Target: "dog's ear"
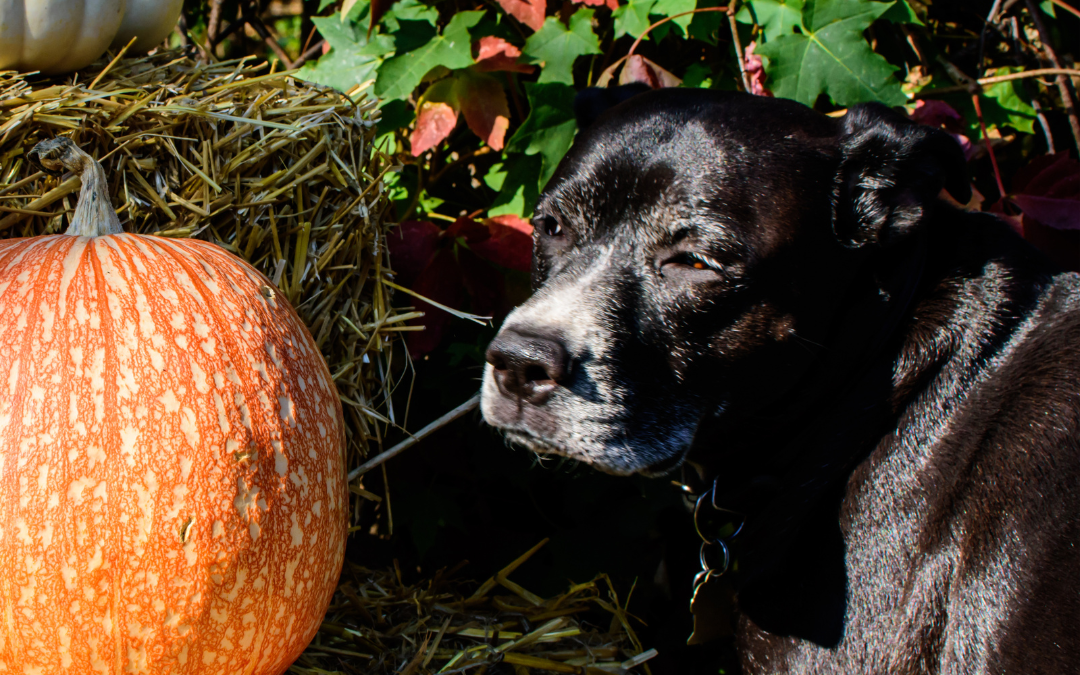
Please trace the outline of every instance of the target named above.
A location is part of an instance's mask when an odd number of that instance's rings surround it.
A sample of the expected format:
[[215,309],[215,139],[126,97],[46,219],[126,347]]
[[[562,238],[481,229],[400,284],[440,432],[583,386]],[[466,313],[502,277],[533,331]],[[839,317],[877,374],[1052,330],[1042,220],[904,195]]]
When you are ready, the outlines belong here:
[[595,87],[588,87],[578,92],[575,97],[573,107],[579,130],[583,130],[589,127],[607,110],[639,94],[651,90],[646,83],[637,82],[626,85],[605,88]]
[[840,140],[841,159],[834,231],[845,245],[854,247],[901,238],[915,228],[923,218],[925,212],[943,188],[962,204],[970,199],[970,185],[963,151],[953,137],[941,130],[914,123],[881,104],[865,104],[852,107],[843,118]]

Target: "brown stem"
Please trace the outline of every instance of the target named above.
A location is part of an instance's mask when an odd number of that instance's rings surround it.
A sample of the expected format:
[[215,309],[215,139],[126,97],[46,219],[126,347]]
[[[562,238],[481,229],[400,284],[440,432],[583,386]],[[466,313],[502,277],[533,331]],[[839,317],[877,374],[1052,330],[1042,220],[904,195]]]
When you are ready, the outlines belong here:
[[271,33],[269,29],[262,20],[252,9],[249,4],[245,3],[242,6],[242,11],[246,21],[259,35],[267,46],[271,48],[281,61],[286,70],[293,70],[293,63]]
[[65,170],[78,174],[82,182],[79,198],[66,235],[92,237],[124,233],[118,218],[110,202],[107,189],[107,181],[103,167],[89,155],[80,149],[66,136],[37,143],[28,156],[50,174],[59,175]]
[[[1068,117],[1078,151],[1080,151],[1080,118],[1077,114],[1075,100],[1070,90],[1068,78],[1063,74],[1059,74],[1057,78],[1057,86]],[[1062,68],[1061,64],[1050,43],[1050,36],[1039,11],[1032,0],[1026,0],[1026,4],[1040,37],[1047,58],[1055,68]]]
[[972,92],[972,84],[982,86],[1013,80],[1059,74],[1080,77],[1080,70],[1070,69],[1046,68],[1013,73],[974,80],[967,79],[967,84],[950,87],[944,87],[924,90],[915,94],[913,98],[924,98],[936,95],[941,95],[965,91]]
[[742,47],[740,39],[738,35],[737,24],[735,17],[735,10],[737,6],[737,0],[733,0],[728,6],[727,14],[733,41],[738,61],[740,72],[745,92],[750,92],[751,88],[749,76],[746,70],[744,51]]
[[298,68],[301,66],[314,56],[319,55],[322,50],[326,40],[319,40],[316,44],[307,49],[301,54],[297,60],[292,63],[292,68]]
[[211,6],[207,22],[206,42],[208,50],[212,52],[216,46],[219,29],[221,8],[224,0],[211,0]]

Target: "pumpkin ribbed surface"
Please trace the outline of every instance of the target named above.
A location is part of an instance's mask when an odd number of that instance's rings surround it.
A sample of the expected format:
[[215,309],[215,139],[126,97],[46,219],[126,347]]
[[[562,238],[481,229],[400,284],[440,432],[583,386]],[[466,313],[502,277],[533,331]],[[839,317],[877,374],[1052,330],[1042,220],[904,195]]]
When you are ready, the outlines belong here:
[[114,234],[100,237],[52,236],[0,242],[0,674],[36,675],[109,673],[258,675],[282,673],[314,636],[337,583],[347,532],[347,497],[342,458],[343,418],[333,382],[309,333],[283,298],[255,269],[207,242]]

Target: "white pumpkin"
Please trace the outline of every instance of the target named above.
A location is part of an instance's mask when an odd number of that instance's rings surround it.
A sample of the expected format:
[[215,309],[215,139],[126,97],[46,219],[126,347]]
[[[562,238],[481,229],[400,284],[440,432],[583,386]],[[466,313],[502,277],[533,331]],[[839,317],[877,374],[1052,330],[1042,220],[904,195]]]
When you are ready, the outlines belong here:
[[39,71],[46,74],[61,74],[88,66],[101,56],[112,43],[121,46],[138,34],[139,39],[134,46],[135,50],[147,51],[164,39],[175,25],[182,6],[182,0],[0,0],[0,70]]
[[128,53],[145,53],[163,42],[174,28],[182,9],[183,0],[127,0],[127,7],[120,27],[112,43],[112,47],[117,49],[122,47],[134,37],[138,38]]

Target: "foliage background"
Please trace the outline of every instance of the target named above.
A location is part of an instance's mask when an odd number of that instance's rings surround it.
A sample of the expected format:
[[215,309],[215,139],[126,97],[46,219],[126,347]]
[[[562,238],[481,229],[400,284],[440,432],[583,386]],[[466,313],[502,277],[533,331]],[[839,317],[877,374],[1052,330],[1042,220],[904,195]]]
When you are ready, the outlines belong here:
[[[711,0],[187,0],[179,39],[218,59],[261,53],[315,81],[360,96],[381,98],[380,147],[402,167],[392,175],[392,199],[403,237],[389,243],[400,282],[445,305],[494,317],[488,326],[461,321],[419,300],[427,329],[399,347],[414,359],[400,372],[386,437],[391,443],[476,393],[486,346],[505,311],[528,295],[528,213],[576,133],[573,98],[584,87],[633,83],[735,90],[792,98],[833,115],[866,100],[904,109],[916,121],[946,128],[966,147],[975,196],[967,208],[995,211],[1064,266],[1080,267],[1080,167],[1075,160],[1080,134],[1075,108],[1080,19],[1073,0],[895,0],[734,0],[726,8]],[[543,595],[606,571],[635,594],[631,607],[648,625],[641,637],[661,653],[651,664],[653,673],[737,672],[729,642],[687,649],[689,585],[697,552],[690,523],[674,488],[663,480],[612,478],[562,462],[539,465],[532,455],[510,448],[474,416],[456,422],[370,475],[364,488],[388,498],[361,514],[361,529],[351,538],[349,555],[369,566],[399,565],[405,574],[420,576],[468,558],[467,573],[483,579],[546,535],[553,541],[516,574],[516,580]]]

